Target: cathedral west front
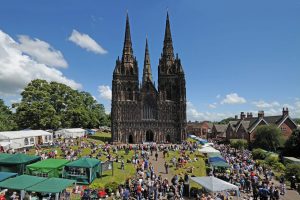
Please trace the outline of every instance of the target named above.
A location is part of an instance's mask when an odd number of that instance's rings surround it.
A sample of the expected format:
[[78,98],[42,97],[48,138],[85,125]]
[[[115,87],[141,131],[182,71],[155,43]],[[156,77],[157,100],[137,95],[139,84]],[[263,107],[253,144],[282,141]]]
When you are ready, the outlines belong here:
[[150,61],[150,56],[147,39],[146,39],[142,78],[141,83],[139,80],[139,71],[137,61],[133,52],[128,14],[126,18],[126,23],[125,36],[123,50],[121,59],[117,58],[115,68],[113,72],[112,88],[111,127],[113,143],[139,143],[150,142],[163,143],[168,142],[175,143],[179,143],[186,138],[186,85],[184,72],[178,55],[174,56],[174,52],[170,26],[169,15],[167,14],[163,48],[159,61],[158,70],[158,86],[156,87],[153,80]]

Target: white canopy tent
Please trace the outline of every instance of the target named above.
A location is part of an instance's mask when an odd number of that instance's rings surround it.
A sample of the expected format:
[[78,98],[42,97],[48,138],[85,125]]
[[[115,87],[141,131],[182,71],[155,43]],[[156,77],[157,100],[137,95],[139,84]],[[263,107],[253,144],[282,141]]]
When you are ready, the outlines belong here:
[[204,177],[191,177],[192,180],[206,189],[211,192],[220,192],[233,190],[237,192],[237,196],[239,194],[239,190],[238,186],[232,184],[222,180],[213,176],[206,176]]
[[22,130],[20,131],[12,131],[0,132],[0,143],[2,143],[7,148],[11,148],[16,149],[20,148],[33,146],[36,144],[40,144],[51,143],[53,140],[52,133],[47,132],[42,130]]
[[199,148],[199,152],[204,153],[220,153],[220,151],[219,151],[214,148],[210,146],[205,146],[207,147],[204,147],[200,149]]
[[60,136],[64,138],[75,138],[82,137],[86,134],[86,130],[79,128],[73,128],[69,129],[62,129],[55,132],[56,137],[57,136]]

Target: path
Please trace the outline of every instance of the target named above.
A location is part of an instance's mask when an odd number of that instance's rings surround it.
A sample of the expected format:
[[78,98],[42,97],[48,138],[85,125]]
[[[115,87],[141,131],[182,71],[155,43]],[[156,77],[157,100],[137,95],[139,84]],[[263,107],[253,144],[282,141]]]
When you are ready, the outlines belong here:
[[155,152],[153,152],[153,156],[150,156],[150,162],[153,164],[154,170],[157,175],[161,175],[162,177],[163,178],[167,178],[170,182],[173,176],[170,171],[171,171],[169,167],[169,172],[167,175],[166,173],[164,165],[165,161],[165,159],[163,157],[163,153],[160,151],[158,151],[158,159],[156,162],[155,156]]

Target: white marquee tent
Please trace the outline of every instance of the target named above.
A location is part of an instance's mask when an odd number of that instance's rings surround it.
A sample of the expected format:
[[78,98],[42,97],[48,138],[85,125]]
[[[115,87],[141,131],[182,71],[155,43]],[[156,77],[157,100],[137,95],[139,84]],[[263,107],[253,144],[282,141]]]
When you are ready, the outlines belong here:
[[236,193],[239,194],[238,190],[239,190],[238,186],[232,184],[222,180],[213,176],[206,176],[204,177],[191,177],[191,179],[195,182],[208,190],[208,191],[213,192],[220,192],[233,190],[238,192]]
[[52,133],[47,132],[42,130],[22,130],[20,131],[12,131],[0,132],[0,145],[6,148],[11,148],[16,149],[33,146],[37,144],[45,144],[53,142],[53,140]]
[[204,153],[220,153],[220,151],[219,151],[214,148],[210,146],[205,146],[207,147],[204,147],[200,149],[199,148],[199,152]]
[[72,128],[70,129],[62,129],[55,132],[55,135],[60,137],[67,138],[75,138],[82,137],[86,134],[86,130],[79,128]]

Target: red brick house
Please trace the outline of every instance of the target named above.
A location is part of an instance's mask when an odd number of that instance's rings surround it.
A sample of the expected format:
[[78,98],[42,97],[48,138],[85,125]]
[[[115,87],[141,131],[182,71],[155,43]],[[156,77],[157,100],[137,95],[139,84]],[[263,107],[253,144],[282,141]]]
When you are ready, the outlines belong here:
[[264,111],[259,111],[257,117],[253,117],[252,113],[247,113],[247,115],[244,114],[244,112],[241,112],[240,118],[230,122],[229,123],[226,129],[226,138],[227,140],[232,139],[246,139],[249,141],[253,141],[255,137],[255,132],[257,128],[261,125],[274,125],[279,128],[281,129],[282,134],[285,139],[289,138],[291,135],[293,130],[297,128],[297,125],[289,115],[289,113],[288,108],[283,108],[282,113],[281,115],[273,116],[264,116]]
[[186,129],[188,134],[192,134],[202,138],[207,138],[208,133],[210,133],[212,128],[212,124],[206,121],[200,122],[197,121],[193,122],[189,121],[187,124],[187,128]]

